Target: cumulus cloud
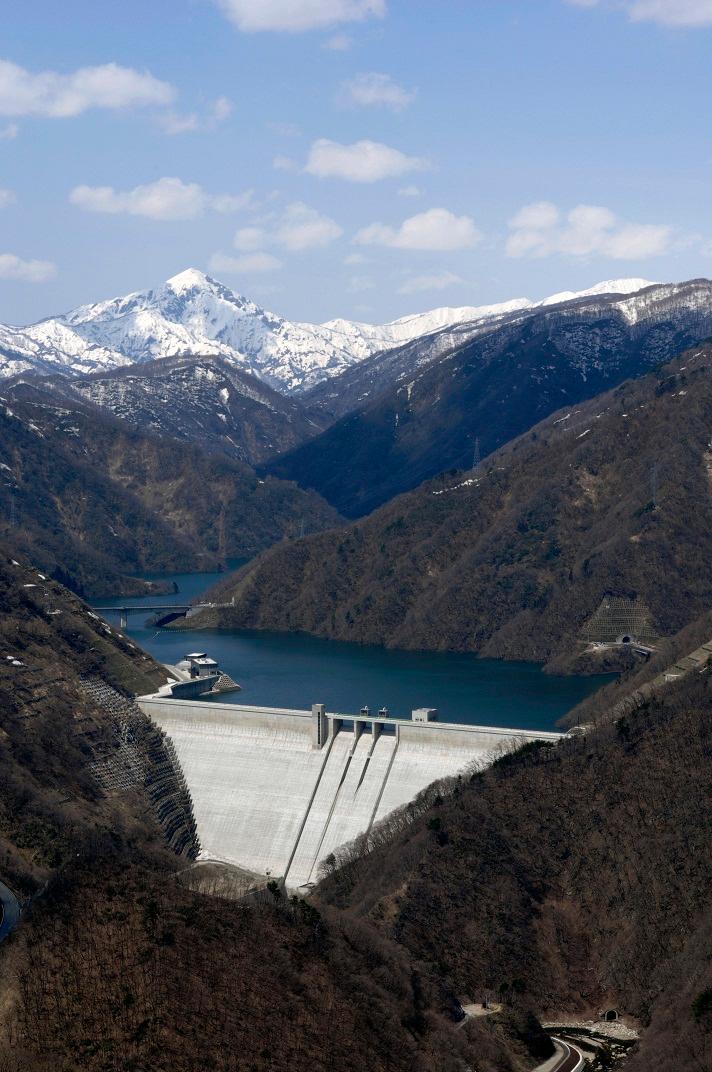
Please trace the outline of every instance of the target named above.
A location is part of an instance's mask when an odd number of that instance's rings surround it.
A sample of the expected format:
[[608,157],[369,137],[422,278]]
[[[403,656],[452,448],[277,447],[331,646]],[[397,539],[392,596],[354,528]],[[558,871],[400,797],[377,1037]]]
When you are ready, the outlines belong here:
[[372,72],[361,74],[343,84],[341,88],[341,99],[347,103],[357,107],[385,107],[395,112],[403,111],[414,99],[416,95],[416,90],[408,90],[394,81],[390,75],[381,73]]
[[[652,21],[664,26],[675,27],[699,27],[712,25],[712,0],[621,0],[623,8],[627,11],[632,21]],[[574,6],[591,8],[599,5],[600,0],[566,0]]]
[[334,220],[301,202],[292,202],[280,213],[271,215],[256,225],[239,228],[234,236],[233,245],[242,253],[259,253],[269,246],[276,247],[292,252],[297,252],[326,246],[343,234],[343,230]]
[[634,260],[663,254],[669,249],[673,238],[672,229],[666,225],[634,224],[619,220],[611,210],[599,206],[579,205],[564,215],[551,202],[539,202],[523,207],[509,222],[510,232],[506,247],[507,255],[514,258],[529,257],[543,257],[559,254],[573,256],[601,256],[622,260]]
[[273,158],[273,166],[275,170],[291,173],[295,172],[299,170],[299,166],[293,158],[283,154],[279,154]]
[[300,136],[302,132],[300,127],[296,123],[282,121],[272,122],[267,124],[268,128],[274,133],[283,138],[295,138]]
[[216,129],[219,125],[229,118],[233,109],[232,102],[226,97],[219,97],[210,104],[204,114],[193,112],[186,114],[181,114],[170,110],[157,116],[160,125],[168,135],[175,135],[200,131],[208,131]]
[[224,13],[240,30],[249,32],[270,31],[300,32],[331,27],[341,23],[362,21],[370,17],[384,17],[386,10],[385,0],[216,0],[218,6]]
[[4,208],[15,202],[16,198],[14,191],[4,188],[0,188],[0,209]]
[[148,72],[141,72],[112,63],[79,69],[69,74],[46,71],[33,73],[18,65],[5,60],[0,60],[0,116],[41,116],[53,118],[73,117],[93,108],[119,110],[148,106],[167,106],[174,100],[176,92],[173,86],[157,79]]
[[350,36],[346,34],[341,33],[333,35],[323,43],[323,47],[326,49],[339,52],[348,51],[351,47],[353,42]]
[[327,139],[319,139],[312,144],[305,169],[306,173],[322,178],[338,178],[354,182],[369,183],[423,169],[428,166],[424,159],[409,156],[398,150],[384,144],[365,139],[347,146]]
[[362,245],[380,245],[409,250],[450,251],[472,248],[482,237],[470,216],[458,216],[443,208],[434,208],[408,218],[397,228],[379,223],[375,223],[359,231],[355,237],[355,242]]
[[302,203],[297,202],[287,206],[274,232],[274,241],[288,250],[299,251],[311,248],[326,246],[343,234],[342,228],[332,219]]
[[248,253],[238,257],[223,254],[218,252],[211,257],[209,263],[209,270],[218,274],[222,273],[233,274],[244,274],[263,273],[277,270],[283,266],[283,262],[271,254],[263,251]]
[[53,278],[57,271],[56,267],[52,262],[43,260],[25,260],[14,254],[4,253],[0,255],[0,279],[13,280],[36,283],[41,283]]
[[234,237],[233,243],[236,248],[245,252],[249,252],[259,250],[265,243],[267,238],[266,233],[262,227],[254,226],[250,226],[238,229]]
[[356,276],[352,276],[348,284],[347,288],[349,292],[354,294],[363,293],[369,290],[375,289],[376,285],[375,281],[370,277],[363,275],[358,275]]
[[399,293],[405,295],[423,292],[443,290],[455,285],[460,285],[465,282],[460,276],[450,271],[441,271],[415,276],[408,279],[399,287]]
[[419,187],[413,184],[411,184],[406,186],[399,188],[397,192],[399,197],[415,198],[420,197],[422,192]]
[[77,186],[70,193],[70,202],[80,208],[97,213],[134,215],[162,221],[195,219],[209,210],[225,213],[236,211],[249,205],[252,197],[252,190],[239,195],[209,194],[197,183],[184,183],[180,178],[164,177],[154,182],[139,186],[127,191],[119,191],[110,186],[93,187],[86,185]]

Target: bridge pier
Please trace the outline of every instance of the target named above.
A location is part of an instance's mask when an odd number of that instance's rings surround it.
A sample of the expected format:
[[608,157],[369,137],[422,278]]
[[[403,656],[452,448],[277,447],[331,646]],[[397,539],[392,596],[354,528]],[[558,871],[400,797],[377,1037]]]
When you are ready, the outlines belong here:
[[123,631],[127,629],[128,621],[128,610],[124,608],[120,608],[120,629]]

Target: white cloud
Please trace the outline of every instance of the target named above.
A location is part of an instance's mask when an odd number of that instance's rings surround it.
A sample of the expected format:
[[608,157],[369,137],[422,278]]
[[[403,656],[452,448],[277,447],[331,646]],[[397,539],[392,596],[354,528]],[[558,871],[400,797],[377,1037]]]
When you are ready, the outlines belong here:
[[448,210],[441,208],[434,208],[406,219],[398,228],[375,223],[359,231],[355,237],[355,242],[362,245],[380,245],[410,250],[450,251],[473,247],[482,237],[470,216],[457,216]]
[[176,135],[198,131],[201,127],[201,121],[197,113],[182,114],[169,111],[157,117],[160,126],[168,135]]
[[350,280],[347,288],[350,293],[363,293],[369,290],[375,289],[376,285],[373,279],[367,276],[360,275],[358,276],[353,276]]
[[386,10],[385,0],[216,0],[218,5],[229,19],[241,30],[250,32],[261,31],[276,31],[299,32],[316,29],[323,29],[345,22],[361,21],[369,17],[384,17]]
[[212,119],[217,123],[221,123],[227,120],[233,112],[233,104],[226,96],[220,96],[213,101],[211,107]]
[[271,122],[266,125],[271,131],[281,137],[288,138],[295,138],[300,136],[302,132],[300,127],[297,124],[289,122]]
[[263,228],[255,226],[250,226],[238,229],[234,237],[233,244],[235,248],[244,252],[248,252],[257,251],[266,244],[266,234]]
[[0,209],[7,207],[16,201],[16,196],[13,190],[4,188],[0,188]]
[[289,173],[295,172],[299,170],[299,166],[293,158],[282,154],[279,154],[273,158],[273,168],[277,170]]
[[0,129],[0,140],[12,140],[16,138],[19,132],[19,128],[17,124],[11,123]]
[[416,95],[416,90],[407,90],[392,79],[390,75],[381,73],[372,72],[361,74],[343,84],[341,91],[342,98],[348,103],[360,107],[386,107],[396,112],[404,110],[414,99]]
[[236,211],[249,205],[252,197],[252,191],[237,195],[213,195],[206,193],[198,183],[184,183],[180,178],[164,177],[154,182],[139,186],[127,191],[119,191],[110,186],[96,187],[81,184],[71,191],[69,199],[71,203],[84,210],[98,213],[135,215],[158,220],[184,220],[197,218],[209,210],[225,213]]
[[333,51],[341,52],[349,50],[353,44],[351,37],[346,34],[340,33],[342,34],[336,34],[327,39],[323,44],[323,48]]
[[333,177],[361,183],[369,183],[423,169],[427,167],[427,162],[422,159],[408,156],[400,151],[381,143],[363,140],[349,145],[345,145],[326,139],[319,139],[312,144],[305,169],[307,173],[323,178]]
[[248,253],[238,257],[223,254],[218,252],[211,257],[209,263],[209,270],[216,273],[244,274],[261,273],[277,270],[283,266],[283,262],[271,254],[263,251]]
[[555,226],[558,222],[560,217],[558,208],[550,202],[536,202],[523,207],[509,222],[509,227],[515,230],[542,229]]
[[325,246],[343,234],[343,230],[335,221],[302,203],[296,202],[286,208],[274,232],[274,239],[280,245],[289,250],[296,251]]
[[457,285],[463,284],[464,280],[456,274],[450,271],[442,271],[410,277],[399,288],[399,294],[410,294],[428,291],[439,291]]
[[344,265],[350,266],[368,263],[369,258],[362,254],[354,252],[347,255],[343,261]]
[[0,255],[0,279],[14,280],[37,283],[44,282],[54,277],[57,271],[56,267],[52,262],[41,260],[25,260],[13,254],[5,253]]
[[506,246],[507,255],[515,258],[528,257],[544,257],[558,254],[572,256],[602,256],[620,260],[634,260],[663,254],[670,248],[673,238],[672,229],[667,225],[633,224],[619,220],[611,210],[597,206],[580,205],[569,211],[564,218],[556,206],[548,202],[540,202],[523,207],[509,222],[510,232]]
[[255,207],[254,194],[254,189],[248,189],[240,194],[234,195],[228,194],[206,195],[206,207],[218,212],[226,214]]
[[[623,8],[627,11],[632,21],[652,21],[664,26],[675,27],[698,27],[712,25],[712,0],[621,0]],[[600,0],[567,0],[568,3],[581,7],[591,8],[599,5]]]
[[199,131],[208,131],[216,129],[219,125],[229,118],[233,109],[232,103],[227,97],[220,97],[210,103],[204,115],[193,112],[184,114],[168,111],[157,116],[159,124],[167,134],[174,135]]
[[342,228],[331,218],[300,202],[290,203],[280,214],[273,214],[261,221],[259,225],[244,227],[237,230],[233,242],[234,246],[243,253],[258,253],[266,247],[271,246],[294,252],[326,246],[343,234]]
[[416,198],[421,196],[422,192],[416,185],[411,184],[400,188],[397,192],[399,197]]
[[41,116],[53,118],[73,117],[93,108],[118,110],[146,106],[168,106],[177,95],[174,87],[157,79],[148,72],[141,72],[112,63],[99,66],[81,68],[69,74],[48,71],[33,73],[9,61],[0,60],[0,116]]

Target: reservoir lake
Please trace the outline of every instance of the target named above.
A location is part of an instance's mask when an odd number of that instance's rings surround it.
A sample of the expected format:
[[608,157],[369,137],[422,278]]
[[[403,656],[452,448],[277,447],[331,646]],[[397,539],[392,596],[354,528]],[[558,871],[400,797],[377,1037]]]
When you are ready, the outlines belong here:
[[[158,630],[145,624],[147,616],[134,612],[128,616],[127,634],[161,663],[174,664],[188,652],[205,650],[243,689],[222,697],[222,702],[307,709],[314,703],[325,703],[329,710],[348,714],[368,705],[373,713],[385,706],[393,717],[409,717],[413,707],[437,707],[440,721],[468,724],[544,730],[556,729],[558,720],[584,698],[612,679],[612,675],[558,677],[543,673],[538,664],[480,659],[471,654],[390,650],[298,635],[239,630],[223,631],[212,630],[186,631]],[[118,627],[118,608],[191,602],[225,574],[200,573],[149,578],[175,581],[179,592],[134,598],[96,599],[97,606],[117,608],[116,616],[107,610],[103,616]]]

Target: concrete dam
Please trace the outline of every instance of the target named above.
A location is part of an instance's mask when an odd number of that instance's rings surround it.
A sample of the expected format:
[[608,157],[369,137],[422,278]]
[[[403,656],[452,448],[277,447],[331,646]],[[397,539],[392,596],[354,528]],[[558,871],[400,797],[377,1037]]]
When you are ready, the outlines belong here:
[[254,707],[157,695],[139,698],[141,708],[172,742],[192,798],[202,858],[234,864],[257,873],[282,877],[292,890],[316,882],[320,863],[334,850],[359,835],[396,808],[408,802],[433,781],[457,774],[474,761],[487,761],[497,749],[510,749],[527,740],[558,740],[562,734],[431,722],[433,711],[414,711],[412,721],[364,712],[356,716],[327,713],[323,705],[314,705],[311,711]]

